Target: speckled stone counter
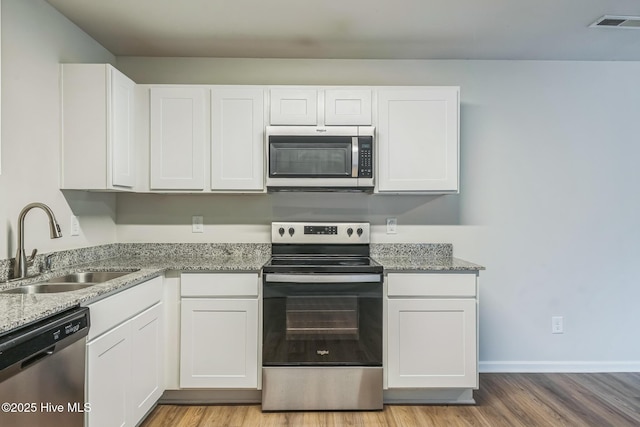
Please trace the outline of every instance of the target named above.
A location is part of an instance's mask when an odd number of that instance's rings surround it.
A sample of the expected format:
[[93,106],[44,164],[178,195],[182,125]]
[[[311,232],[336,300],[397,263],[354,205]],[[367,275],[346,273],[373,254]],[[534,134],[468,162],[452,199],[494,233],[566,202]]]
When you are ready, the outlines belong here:
[[[152,268],[140,268],[139,270],[113,280],[86,288],[70,292],[43,294],[0,294],[0,333],[44,318],[80,304],[84,305],[108,295],[132,286],[141,282],[163,274],[164,269]],[[85,266],[77,268],[55,271],[28,280],[1,285],[4,290],[23,284],[34,283],[74,271],[79,271],[89,269],[100,270],[93,266]]]
[[[121,244],[116,247],[88,248],[88,252],[92,252],[97,258],[81,265],[65,266],[67,254],[61,253],[56,254],[57,259],[51,261],[54,269],[50,272],[35,277],[13,282],[0,282],[0,291],[27,284],[39,282],[67,273],[86,270],[101,271],[132,271],[131,273],[110,281],[72,292],[45,294],[0,294],[0,333],[41,319],[77,305],[85,305],[160,275],[168,270],[191,271],[208,271],[259,272],[270,256],[270,244]],[[109,250],[108,255],[120,254],[112,258],[100,259],[105,253],[105,249]],[[85,253],[83,260],[88,261]]]
[[471,272],[486,269],[482,266],[459,259],[453,257],[453,248],[452,244],[427,244],[419,243],[417,244],[371,244],[371,256],[384,267],[385,273],[394,272],[415,272],[438,271],[448,271]]
[[[0,294],[0,333],[41,319],[77,305],[85,305],[160,275],[169,270],[183,271],[240,272],[259,272],[270,256],[271,244],[196,244],[168,244],[123,243],[57,252],[48,255],[52,271],[35,277],[13,282],[5,282],[10,272],[10,261],[5,261],[0,267],[0,291],[23,285],[47,280],[66,273],[86,270],[103,271],[132,271],[131,273],[113,280],[76,291],[53,294]],[[482,266],[454,258],[452,244],[371,244],[371,256],[384,267],[385,272],[437,271],[463,271],[470,272],[484,270]],[[36,260],[34,269],[41,269],[45,254]]]

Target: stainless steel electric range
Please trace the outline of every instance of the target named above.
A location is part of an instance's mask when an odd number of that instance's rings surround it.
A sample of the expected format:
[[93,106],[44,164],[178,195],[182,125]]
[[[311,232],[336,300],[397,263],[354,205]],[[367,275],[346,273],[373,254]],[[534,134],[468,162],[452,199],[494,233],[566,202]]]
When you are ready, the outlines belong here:
[[374,410],[383,408],[382,333],[383,267],[369,257],[370,228],[368,223],[272,223],[272,259],[263,267],[263,341],[262,356],[263,372],[262,409],[266,411],[281,410]]

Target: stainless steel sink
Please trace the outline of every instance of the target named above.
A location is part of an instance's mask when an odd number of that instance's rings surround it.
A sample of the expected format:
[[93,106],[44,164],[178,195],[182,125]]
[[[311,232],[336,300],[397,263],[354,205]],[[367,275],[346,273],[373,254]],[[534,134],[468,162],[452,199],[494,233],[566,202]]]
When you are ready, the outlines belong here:
[[53,293],[68,292],[82,289],[130,274],[139,270],[130,270],[128,271],[84,271],[72,273],[52,278],[45,281],[28,285],[25,285],[0,292],[4,294],[36,294]]
[[95,283],[55,283],[57,284],[37,283],[39,284],[26,285],[0,292],[6,294],[33,294],[56,293],[73,291],[83,289],[95,285]]
[[98,271],[84,271],[82,272],[76,272],[57,277],[52,278],[46,281],[46,283],[89,283],[93,284],[98,283],[102,283],[131,273],[134,271],[110,271],[106,272]]

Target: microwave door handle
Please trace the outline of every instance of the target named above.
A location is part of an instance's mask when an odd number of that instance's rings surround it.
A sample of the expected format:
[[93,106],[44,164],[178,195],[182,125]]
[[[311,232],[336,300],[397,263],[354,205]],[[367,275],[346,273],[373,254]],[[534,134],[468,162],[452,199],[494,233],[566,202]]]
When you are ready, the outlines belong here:
[[359,174],[359,141],[358,137],[352,137],[352,169],[351,173],[353,178],[357,178]]

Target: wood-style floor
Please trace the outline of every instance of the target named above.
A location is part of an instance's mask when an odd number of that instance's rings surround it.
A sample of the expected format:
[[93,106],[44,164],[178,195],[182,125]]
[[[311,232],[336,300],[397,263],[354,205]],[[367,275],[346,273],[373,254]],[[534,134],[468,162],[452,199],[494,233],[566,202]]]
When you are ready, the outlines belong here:
[[159,405],[140,427],[295,426],[326,427],[359,426],[365,427],[388,426],[402,427],[409,426],[507,426],[511,427],[558,426],[640,426],[640,373],[609,373],[605,374],[480,374],[480,389],[474,393],[477,404],[472,406],[400,405],[386,405],[383,411],[369,412],[294,412],[262,413],[259,405],[191,406]]

